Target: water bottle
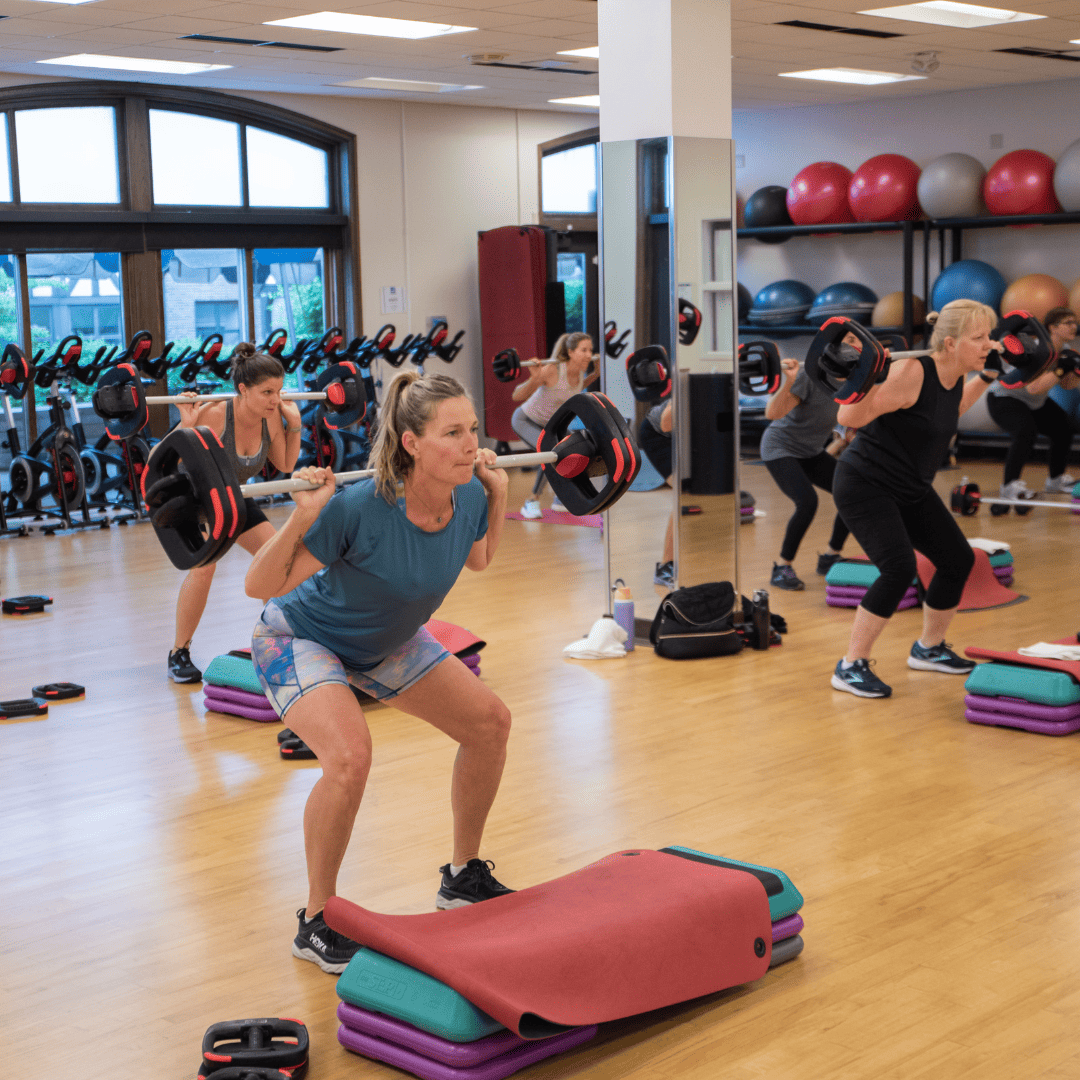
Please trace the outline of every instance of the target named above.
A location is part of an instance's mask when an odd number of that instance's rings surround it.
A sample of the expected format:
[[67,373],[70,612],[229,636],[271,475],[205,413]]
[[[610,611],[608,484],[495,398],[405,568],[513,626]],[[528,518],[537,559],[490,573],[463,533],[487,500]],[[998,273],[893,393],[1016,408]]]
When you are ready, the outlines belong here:
[[753,592],[752,598],[753,608],[754,648],[758,650],[768,650],[771,633],[771,625],[767,590],[759,589]]
[[627,637],[625,648],[627,652],[633,651],[635,644],[635,624],[634,603],[630,589],[626,585],[622,578],[616,579],[613,590],[614,594],[613,613],[616,623],[626,631]]

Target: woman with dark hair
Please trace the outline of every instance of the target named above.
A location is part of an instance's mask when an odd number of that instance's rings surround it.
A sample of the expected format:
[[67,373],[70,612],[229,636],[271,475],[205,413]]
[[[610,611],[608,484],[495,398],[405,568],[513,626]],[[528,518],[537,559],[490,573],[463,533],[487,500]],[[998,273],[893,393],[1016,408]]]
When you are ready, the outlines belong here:
[[[1049,438],[1048,475],[1043,488],[1048,492],[1069,492],[1077,480],[1064,471],[1074,432],[1068,415],[1048,394],[1055,385],[1069,390],[1080,384],[1080,376],[1071,372],[1059,377],[1052,369],[1023,387],[1011,389],[995,383],[987,398],[987,409],[994,422],[1012,436],[1005,460],[1001,496],[1010,499],[1034,498],[1035,493],[1021,479],[1021,473],[1030,456],[1039,433]],[[1043,320],[1056,353],[1077,336],[1077,317],[1069,307],[1058,307],[1048,312]]]
[[[511,427],[534,450],[542,432],[553,415],[569,398],[582,391],[598,377],[598,371],[587,377],[586,373],[593,359],[593,343],[590,335],[582,331],[560,335],[554,346],[551,359],[558,362],[530,368],[528,379],[513,386],[512,397],[513,402],[522,402],[511,416]],[[541,469],[531,496],[521,511],[525,518],[540,518],[541,511],[537,497],[544,483],[544,473]],[[553,510],[564,510],[556,498],[551,506]]]
[[387,392],[371,457],[376,474],[334,496],[335,480],[329,469],[304,468],[296,475],[322,486],[292,495],[297,506],[286,523],[257,553],[246,576],[247,593],[268,601],[252,639],[252,657],[261,682],[275,710],[316,754],[323,773],[309,795],[304,815],[308,894],[291,951],[332,973],[342,972],[358,946],[327,926],[321,914],[327,898],[336,893],[338,876],[365,788],[371,761],[371,740],[364,713],[351,687],[433,725],[459,744],[451,785],[453,856],[443,867],[435,905],[449,909],[511,892],[491,875],[495,865],[479,858],[483,830],[503,773],[511,714],[501,700],[431,636],[424,626],[466,566],[477,572],[489,566],[499,543],[505,513],[507,477],[490,450],[479,448],[475,410],[463,387],[448,375],[398,375]]
[[[208,426],[219,436],[241,484],[259,473],[268,459],[284,474],[293,471],[301,446],[301,417],[295,402],[280,399],[285,370],[276,358],[258,351],[251,343],[239,343],[232,356],[232,378],[237,396],[232,400],[178,405],[182,427]],[[203,674],[191,661],[189,650],[207,601],[216,566],[216,562],[190,570],[180,589],[176,610],[174,646],[168,657],[168,677],[179,683],[199,682]],[[254,499],[245,499],[246,525],[237,542],[253,555],[275,531]]]

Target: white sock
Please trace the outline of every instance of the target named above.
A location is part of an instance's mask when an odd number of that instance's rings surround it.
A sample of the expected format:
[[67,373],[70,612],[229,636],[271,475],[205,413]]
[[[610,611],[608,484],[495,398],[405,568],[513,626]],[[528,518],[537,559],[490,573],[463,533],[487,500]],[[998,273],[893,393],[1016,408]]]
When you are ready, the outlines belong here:
[[854,662],[848,662],[845,657],[841,662],[841,670],[849,670],[854,664]]
[[465,865],[457,866],[451,863],[450,866],[450,873],[452,877],[456,877],[465,869]]

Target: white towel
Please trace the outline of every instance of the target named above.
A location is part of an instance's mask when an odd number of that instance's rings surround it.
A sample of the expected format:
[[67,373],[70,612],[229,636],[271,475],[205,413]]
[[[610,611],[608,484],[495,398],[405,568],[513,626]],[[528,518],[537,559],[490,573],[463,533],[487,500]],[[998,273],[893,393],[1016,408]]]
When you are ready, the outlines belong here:
[[1022,655],[1048,659],[1053,659],[1067,661],[1080,661],[1080,644],[1069,645],[1043,642],[1039,642],[1031,646],[1023,647],[1017,650]]
[[617,624],[612,616],[606,615],[596,621],[586,637],[566,646],[563,651],[563,655],[576,659],[600,659],[624,657],[627,653],[622,643],[627,639],[627,632]]
[[1010,544],[1005,542],[978,537],[969,538],[969,543],[972,548],[980,549],[992,555],[1001,552],[1010,550]]

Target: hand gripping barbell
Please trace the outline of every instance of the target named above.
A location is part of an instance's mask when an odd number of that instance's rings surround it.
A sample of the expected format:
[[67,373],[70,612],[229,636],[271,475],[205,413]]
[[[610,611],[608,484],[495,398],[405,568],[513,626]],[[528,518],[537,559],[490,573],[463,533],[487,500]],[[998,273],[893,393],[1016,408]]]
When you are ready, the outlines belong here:
[[1018,514],[1024,516],[1034,507],[1062,509],[1075,513],[1075,506],[1070,503],[1031,499],[1010,499],[982,496],[979,487],[976,483],[968,483],[964,477],[964,482],[952,489],[950,497],[950,506],[953,512],[963,516],[974,516],[983,504],[992,506],[1015,507]]
[[[853,320],[835,316],[823,323],[806,355],[806,373],[831,391],[839,404],[851,404],[862,400],[875,384],[886,379],[888,365],[894,360],[918,357],[928,354],[926,349],[889,353],[871,332]],[[1021,387],[1051,369],[1056,357],[1049,335],[1041,323],[1026,311],[1011,311],[1001,320],[991,334],[1002,357],[994,362],[1001,373],[1002,386],[1012,389]],[[860,342],[860,349],[842,345],[843,338],[851,332]]]
[[[105,422],[106,431],[113,440],[132,438],[148,421],[148,405],[188,404],[233,399],[235,394],[147,396],[138,372],[132,364],[119,364],[103,376],[92,396],[93,409]],[[316,400],[325,402],[327,412],[333,415],[333,422],[328,424],[336,429],[346,427],[362,418],[366,412],[367,398],[359,368],[350,361],[330,366],[318,376],[316,383],[318,390],[309,392],[285,392],[280,395],[283,400]]]
[[[178,569],[185,570],[215,562],[233,545],[246,523],[245,498],[319,488],[298,478],[240,486],[233,464],[215,433],[209,427],[175,428],[154,449],[142,475],[142,495],[156,533],[169,558]],[[642,462],[628,424],[611,402],[602,394],[584,393],[572,397],[554,414],[542,432],[537,453],[503,456],[495,462],[497,468],[542,464],[553,492],[571,513],[579,516],[601,512],[622,496],[637,475]],[[341,474],[335,479],[347,483],[374,475],[372,469]],[[582,429],[569,431],[574,419],[581,421]]]

